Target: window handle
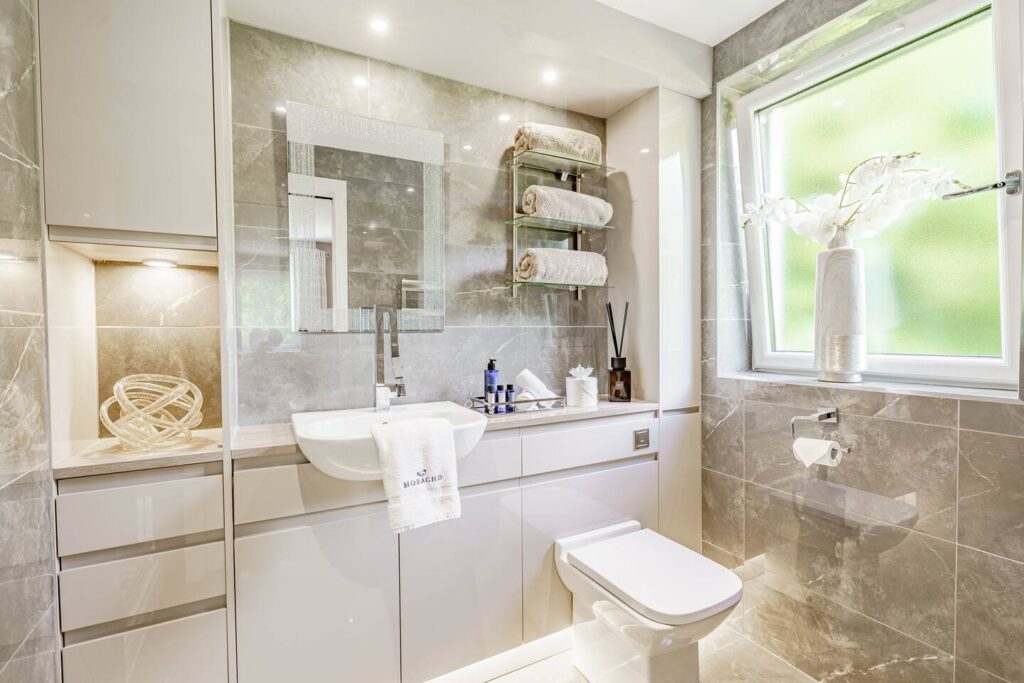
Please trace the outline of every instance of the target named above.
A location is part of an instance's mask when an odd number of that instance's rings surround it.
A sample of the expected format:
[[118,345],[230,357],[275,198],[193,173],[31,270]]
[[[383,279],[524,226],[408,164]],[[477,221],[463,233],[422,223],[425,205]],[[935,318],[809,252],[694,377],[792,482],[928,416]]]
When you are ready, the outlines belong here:
[[947,194],[942,196],[943,201],[967,196],[987,191],[1005,189],[1008,195],[1015,195],[1021,192],[1021,171],[1011,171],[1006,174],[1004,180],[989,185],[979,186],[958,192]]

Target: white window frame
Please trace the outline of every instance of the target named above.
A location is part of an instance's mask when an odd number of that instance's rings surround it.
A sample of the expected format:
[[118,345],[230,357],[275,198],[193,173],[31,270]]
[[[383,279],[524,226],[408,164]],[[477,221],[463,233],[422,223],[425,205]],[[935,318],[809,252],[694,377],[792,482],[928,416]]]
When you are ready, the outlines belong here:
[[[757,113],[797,93],[816,86],[845,71],[989,6],[992,6],[995,50],[998,178],[979,178],[977,182],[994,182],[1010,170],[1021,169],[1024,152],[1024,111],[1022,107],[1021,0],[940,0],[870,34],[847,47],[824,56],[736,100],[736,136],[742,203],[757,203],[763,192]],[[867,374],[874,378],[938,384],[1000,388],[1017,387],[1021,312],[1021,194],[1012,196],[1000,191],[999,214],[1001,267],[1000,288],[1002,358],[988,358],[882,354],[869,354]],[[772,347],[771,319],[765,233],[757,230],[745,230],[750,287],[753,369],[759,371],[806,374],[814,372],[812,352],[775,351]]]

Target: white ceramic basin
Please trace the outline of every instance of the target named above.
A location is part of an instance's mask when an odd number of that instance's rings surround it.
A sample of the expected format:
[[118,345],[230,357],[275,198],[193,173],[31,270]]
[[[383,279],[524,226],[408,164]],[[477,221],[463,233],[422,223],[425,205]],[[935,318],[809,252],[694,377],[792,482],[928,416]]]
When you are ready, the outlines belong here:
[[485,430],[487,418],[482,414],[454,403],[446,401],[416,404],[394,405],[388,411],[376,412],[373,408],[349,410],[297,413],[292,415],[292,423],[299,448],[311,463],[324,473],[336,478],[348,480],[380,480],[382,476],[376,446],[370,431],[372,425],[424,417],[445,419],[452,424],[457,458],[463,458],[477,445]]

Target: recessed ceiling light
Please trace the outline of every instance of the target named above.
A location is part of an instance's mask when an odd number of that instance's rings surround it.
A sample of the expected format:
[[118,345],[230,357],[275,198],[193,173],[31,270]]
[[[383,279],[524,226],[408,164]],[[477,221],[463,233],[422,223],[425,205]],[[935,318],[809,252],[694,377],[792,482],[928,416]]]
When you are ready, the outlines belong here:
[[0,261],[15,262],[19,262],[24,260],[17,255],[11,252],[7,251],[0,251]]
[[461,148],[466,151],[471,151],[474,147],[470,144],[464,144]]
[[276,111],[280,113],[286,113],[286,107],[282,105],[278,105],[280,106],[275,107]]
[[177,264],[173,261],[164,259],[147,259],[142,262],[145,266],[156,268],[161,268],[165,269],[172,268],[176,268]]
[[386,34],[389,30],[389,22],[384,17],[373,17],[369,22],[369,26],[371,31],[377,34]]
[[368,82],[366,77],[362,75],[355,75],[352,80],[353,84],[358,87],[365,87]]
[[647,154],[650,152],[650,148],[648,148],[644,147],[646,148],[642,148],[639,150],[640,154]]
[[406,192],[409,193],[415,193],[415,188],[411,186],[406,188]]
[[511,120],[511,115],[507,113],[503,113],[498,116],[499,121],[503,122],[507,122]]
[[552,69],[547,69],[542,72],[541,76],[542,80],[548,83],[555,83],[558,79],[558,72]]

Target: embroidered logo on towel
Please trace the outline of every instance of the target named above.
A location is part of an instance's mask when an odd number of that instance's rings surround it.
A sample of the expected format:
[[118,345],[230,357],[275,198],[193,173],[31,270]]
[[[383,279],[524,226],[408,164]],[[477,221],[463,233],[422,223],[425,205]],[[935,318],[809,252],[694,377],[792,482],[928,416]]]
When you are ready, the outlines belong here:
[[403,489],[418,486],[425,484],[438,482],[443,480],[443,474],[439,474],[427,476],[427,469],[416,471],[416,478],[407,480],[402,483]]

